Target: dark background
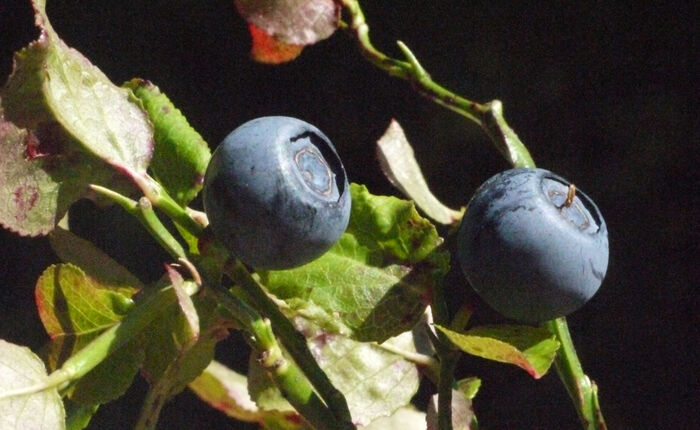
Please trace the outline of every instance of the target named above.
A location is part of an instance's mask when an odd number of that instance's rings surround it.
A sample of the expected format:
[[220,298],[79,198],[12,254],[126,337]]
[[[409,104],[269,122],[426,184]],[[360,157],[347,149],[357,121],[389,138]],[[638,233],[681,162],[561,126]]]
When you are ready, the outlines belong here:
[[[698,429],[697,293],[698,193],[696,105],[697,37],[691,2],[558,2],[554,4],[481,1],[363,2],[375,45],[393,55],[399,55],[393,41],[400,39],[412,49],[437,82],[475,101],[503,100],[509,122],[529,148],[538,165],[568,177],[595,199],[607,219],[611,244],[611,260],[607,278],[594,300],[567,319],[586,372],[599,383],[602,407],[611,429]],[[157,83],[212,146],[243,121],[262,115],[285,114],[302,118],[320,127],[334,142],[353,181],[367,184],[374,193],[395,193],[377,167],[373,146],[393,116],[403,125],[434,192],[453,208],[465,204],[476,187],[491,175],[508,167],[476,125],[418,96],[405,82],[389,77],[362,59],[349,36],[342,33],[306,50],[295,62],[277,67],[255,64],[248,59],[249,37],[232,1],[54,1],[49,2],[48,13],[57,32],[118,84],[138,75]],[[517,368],[466,358],[460,371],[481,376],[485,380],[474,406],[484,429],[578,429],[575,413],[554,372],[535,382]],[[22,239],[2,230],[0,242],[0,337],[38,350],[45,340],[33,303],[33,282],[54,258],[44,239]],[[139,227],[113,209],[102,213],[88,203],[79,203],[76,218],[82,221],[82,232],[145,279],[153,276],[162,257],[156,246],[142,239]],[[0,2],[0,82],[11,72],[11,54],[36,37],[29,1]],[[198,401],[186,391],[165,407],[159,429],[242,428]],[[100,408],[91,428],[131,428],[146,386],[138,381],[123,399]],[[235,339],[217,350],[219,359],[240,367],[245,353]],[[457,275],[450,277],[459,291],[465,282]]]

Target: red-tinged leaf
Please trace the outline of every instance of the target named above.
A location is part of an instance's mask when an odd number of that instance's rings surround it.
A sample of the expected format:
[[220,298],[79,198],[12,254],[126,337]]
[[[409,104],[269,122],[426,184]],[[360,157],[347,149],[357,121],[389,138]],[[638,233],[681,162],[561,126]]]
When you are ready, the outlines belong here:
[[192,337],[191,317],[186,316],[179,302],[175,303],[164,315],[148,327],[148,341],[145,360],[141,372],[151,385],[151,390],[156,392],[161,400],[165,401],[181,391],[206,368],[213,358],[215,345],[228,335],[227,327],[216,313],[217,302],[205,295],[197,295],[192,298],[192,310],[197,316],[200,333],[197,337]]
[[288,44],[278,40],[253,24],[249,24],[249,31],[252,39],[251,56],[255,61],[267,64],[278,64],[293,60],[300,55],[305,45]]
[[0,114],[0,225],[21,235],[30,236],[44,235],[51,231],[67,211],[71,203],[78,199],[85,193],[87,184],[90,180],[100,179],[94,174],[96,161],[74,149],[62,148],[58,153],[56,147],[48,149],[41,145],[51,140],[51,134],[43,128],[41,139],[31,132],[3,119]]
[[331,36],[338,26],[340,15],[340,5],[333,0],[235,0],[238,11],[246,20],[283,43],[298,45],[307,45],[315,43]]
[[458,347],[466,353],[491,360],[515,365],[527,371],[533,378],[538,379],[546,373],[555,358],[559,344],[548,330],[540,327],[502,325],[504,326],[492,326],[476,327],[463,333],[459,333],[440,326],[435,326],[441,331]]
[[208,404],[229,416],[242,421],[258,423],[269,429],[300,430],[308,428],[303,419],[294,411],[265,410],[260,408],[256,403],[252,401],[248,392],[248,379],[243,375],[239,374],[216,361],[212,361],[200,376],[189,384],[190,389]]
[[81,54],[64,43],[50,25],[45,9],[45,0],[34,0],[35,18],[41,36],[15,55],[12,74],[0,92],[0,224],[22,235],[37,236],[51,231],[73,202],[85,195],[88,183],[95,183],[112,188],[124,188],[122,172],[131,177],[145,173],[153,148],[153,131],[146,115],[130,98],[131,91],[116,86]]
[[131,297],[136,291],[123,285],[113,287],[87,275],[78,267],[71,264],[58,264],[46,269],[37,282],[35,293],[39,316],[47,332],[52,339],[48,352],[48,364],[52,370],[76,351],[80,350],[103,331],[118,323],[133,305]]
[[131,102],[129,90],[114,85],[103,72],[77,51],[69,47],[52,28],[45,10],[45,0],[33,0],[36,22],[41,32],[40,37],[16,55],[14,69],[2,93],[5,117],[19,126],[38,131],[47,124],[57,123],[55,130],[62,144],[78,145],[84,150],[122,171],[134,174],[144,173],[151,158],[153,147],[153,131],[146,115],[139,106]]
[[36,291],[36,300],[40,318],[48,334],[53,338],[60,336],[79,336],[83,334],[91,334],[107,329],[120,321],[133,304],[129,295],[114,290],[95,279],[88,276],[78,267],[71,264],[53,265],[46,269],[37,282]]

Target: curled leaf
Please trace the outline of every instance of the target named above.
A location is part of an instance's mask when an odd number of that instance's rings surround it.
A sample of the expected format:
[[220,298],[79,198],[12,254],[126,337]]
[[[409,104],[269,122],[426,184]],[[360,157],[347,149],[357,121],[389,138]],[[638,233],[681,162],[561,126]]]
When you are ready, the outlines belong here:
[[392,120],[388,128],[377,143],[377,154],[382,170],[392,184],[408,197],[415,201],[416,205],[434,220],[442,224],[453,224],[459,221],[462,216],[461,212],[450,208],[441,203],[430,190],[415,158],[413,149],[406,137],[402,128],[396,120]]

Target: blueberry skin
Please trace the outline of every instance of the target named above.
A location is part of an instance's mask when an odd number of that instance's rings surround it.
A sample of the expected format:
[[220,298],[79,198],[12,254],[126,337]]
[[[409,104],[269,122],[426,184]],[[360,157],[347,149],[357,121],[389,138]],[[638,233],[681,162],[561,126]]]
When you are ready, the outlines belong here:
[[491,307],[506,317],[525,322],[539,322],[567,315],[584,305],[598,290],[606,273],[609,255],[607,226],[594,201],[577,189],[572,205],[564,206],[570,182],[546,170],[517,168],[499,173],[482,184],[470,201],[458,233],[458,260],[465,275],[474,289]]
[[231,253],[245,263],[257,269],[272,270],[292,268],[306,263],[325,253],[341,236],[348,224],[351,204],[349,186],[343,165],[330,139],[314,126],[295,118],[279,116],[270,116],[255,119],[245,123],[229,134],[214,152],[205,175],[203,194],[204,207],[215,237],[227,247]]

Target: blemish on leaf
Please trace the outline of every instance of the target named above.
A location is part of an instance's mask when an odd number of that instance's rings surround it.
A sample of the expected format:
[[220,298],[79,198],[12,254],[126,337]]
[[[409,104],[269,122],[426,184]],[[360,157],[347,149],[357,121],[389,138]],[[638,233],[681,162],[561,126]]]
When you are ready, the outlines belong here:
[[39,197],[39,191],[37,187],[31,186],[22,186],[15,189],[13,193],[13,200],[16,206],[17,211],[15,218],[20,222],[27,218],[27,213],[33,209]]

